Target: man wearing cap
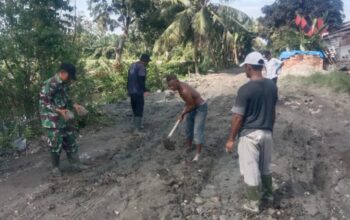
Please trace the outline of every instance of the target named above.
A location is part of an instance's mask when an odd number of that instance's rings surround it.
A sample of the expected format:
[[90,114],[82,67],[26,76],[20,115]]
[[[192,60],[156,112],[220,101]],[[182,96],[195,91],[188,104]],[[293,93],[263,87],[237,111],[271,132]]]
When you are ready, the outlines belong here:
[[143,121],[144,99],[144,95],[147,94],[146,83],[147,71],[146,67],[151,60],[149,54],[142,54],[139,61],[132,64],[129,69],[128,76],[128,80],[127,84],[128,94],[130,97],[133,114],[133,120],[134,132],[139,133],[143,128]]
[[77,104],[73,104],[68,95],[68,86],[71,81],[76,80],[76,70],[74,65],[69,63],[63,63],[60,67],[58,72],[52,77],[45,81],[42,87],[39,98],[39,105],[41,121],[46,134],[51,156],[52,168],[52,172],[54,176],[60,176],[61,174],[59,167],[60,159],[60,154],[63,148],[66,151],[68,160],[74,169],[80,170],[85,168],[80,162],[78,155],[78,147],[76,143],[75,129],[70,121],[75,115],[69,110],[75,110],[77,114],[82,114],[86,113],[85,108]]
[[242,206],[246,210],[256,213],[260,212],[259,207],[261,199],[260,186],[262,186],[263,192],[263,199],[269,202],[273,202],[272,185],[272,180],[270,166],[273,144],[272,133],[275,120],[275,108],[278,97],[277,88],[271,79],[265,79],[262,75],[262,71],[264,63],[262,55],[257,52],[253,52],[247,55],[243,64],[246,76],[251,80],[244,85],[240,87],[232,110],[233,114],[229,136],[226,145],[226,152],[233,152],[233,147],[237,136],[238,144],[238,149],[240,170],[245,182],[246,194],[248,202]]

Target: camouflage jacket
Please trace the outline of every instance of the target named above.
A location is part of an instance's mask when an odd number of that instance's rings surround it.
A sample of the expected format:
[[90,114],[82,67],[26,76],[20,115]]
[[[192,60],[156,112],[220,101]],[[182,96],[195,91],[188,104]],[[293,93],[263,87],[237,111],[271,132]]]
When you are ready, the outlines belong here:
[[68,85],[61,80],[58,74],[45,81],[40,93],[39,101],[40,115],[43,128],[63,128],[67,126],[65,121],[63,117],[58,113],[56,111],[57,108],[66,109],[71,109],[73,106],[72,102],[69,98],[68,93]]

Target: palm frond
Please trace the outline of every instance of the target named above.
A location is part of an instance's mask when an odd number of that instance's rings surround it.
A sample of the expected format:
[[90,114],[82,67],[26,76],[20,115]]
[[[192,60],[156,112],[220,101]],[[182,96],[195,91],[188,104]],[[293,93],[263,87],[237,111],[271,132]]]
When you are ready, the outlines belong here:
[[209,12],[207,7],[202,7],[202,9],[200,11],[195,14],[192,26],[195,32],[202,36],[203,36],[207,35],[213,25],[213,20],[212,20],[210,12]]
[[241,11],[228,6],[219,5],[212,8],[213,10],[210,11],[213,15],[214,20],[218,22],[226,28],[232,32],[235,32],[239,30],[239,29],[250,33],[253,26],[253,21],[248,15]]
[[162,4],[163,3],[167,3],[176,4],[181,4],[187,7],[189,7],[191,4],[191,0],[160,0]]
[[162,52],[165,50],[175,46],[180,43],[184,39],[186,39],[186,36],[190,33],[191,27],[191,10],[187,9],[177,14],[176,18],[175,19],[168,27],[159,38],[156,42],[154,47],[153,50],[155,53]]

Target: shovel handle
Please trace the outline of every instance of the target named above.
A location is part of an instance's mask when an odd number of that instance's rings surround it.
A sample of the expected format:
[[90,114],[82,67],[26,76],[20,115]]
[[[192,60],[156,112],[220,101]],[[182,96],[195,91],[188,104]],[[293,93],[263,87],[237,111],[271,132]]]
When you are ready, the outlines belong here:
[[180,122],[180,120],[177,120],[177,121],[174,126],[170,132],[168,136],[169,139],[173,134]]

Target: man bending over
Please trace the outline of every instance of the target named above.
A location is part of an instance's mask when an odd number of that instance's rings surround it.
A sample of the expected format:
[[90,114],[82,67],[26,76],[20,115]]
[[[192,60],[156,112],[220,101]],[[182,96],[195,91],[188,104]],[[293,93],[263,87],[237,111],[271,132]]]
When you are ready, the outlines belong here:
[[196,154],[192,161],[198,161],[202,146],[204,142],[204,138],[205,124],[208,108],[207,104],[198,92],[193,88],[187,84],[178,80],[177,76],[173,75],[166,76],[167,83],[169,88],[174,91],[178,91],[179,95],[183,99],[185,103],[185,107],[179,117],[180,123],[184,118],[187,114],[186,121],[186,142],[188,149],[192,149],[192,144],[195,144],[196,148]]

